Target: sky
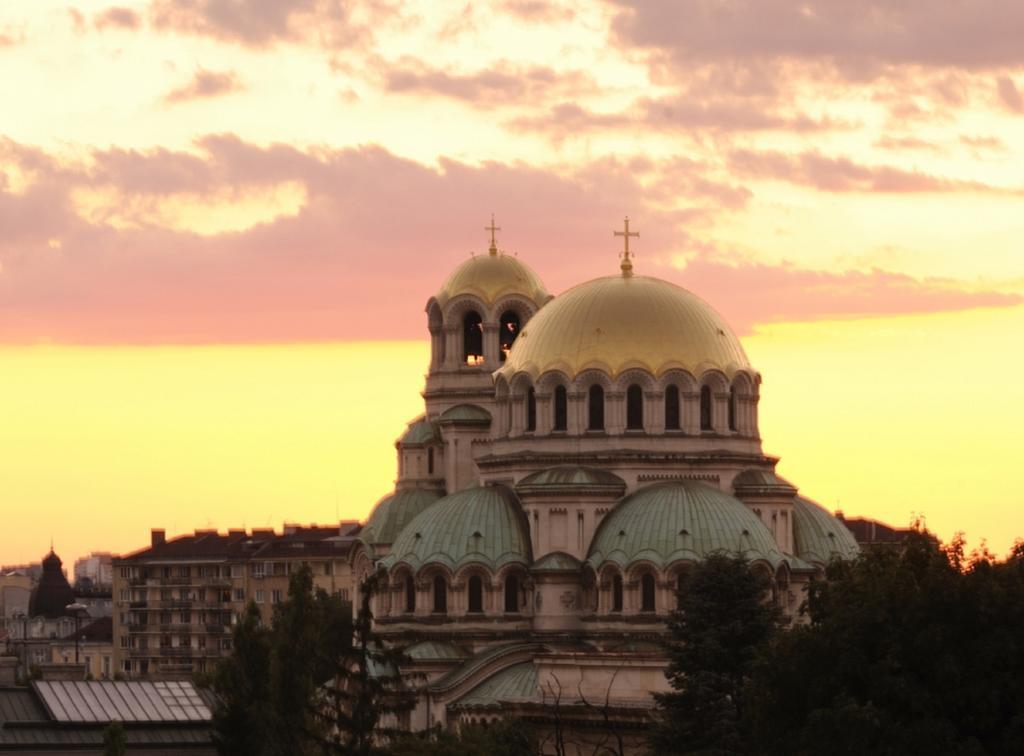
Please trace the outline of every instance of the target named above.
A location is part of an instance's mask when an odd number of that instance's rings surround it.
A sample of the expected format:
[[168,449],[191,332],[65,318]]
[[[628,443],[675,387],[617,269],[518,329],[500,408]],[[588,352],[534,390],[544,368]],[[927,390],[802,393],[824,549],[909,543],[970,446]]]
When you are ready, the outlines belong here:
[[903,525],[919,514],[944,539],[959,531],[1001,553],[1024,531],[1024,503],[1011,476],[1022,448],[1024,356],[1024,5],[1006,0],[673,0],[418,2],[310,0],[157,0],[123,3],[38,1],[0,4],[0,549],[0,565],[40,558],[52,541],[66,560],[95,549],[130,550],[146,545],[150,526],[170,531],[363,518],[395,478],[393,441],[418,412],[426,355],[424,305],[453,267],[488,246],[483,227],[495,213],[501,247],[532,265],[553,293],[618,269],[613,229],[630,215],[639,272],[678,282],[711,302],[733,325],[762,376],[762,434],[782,473],[824,506]]

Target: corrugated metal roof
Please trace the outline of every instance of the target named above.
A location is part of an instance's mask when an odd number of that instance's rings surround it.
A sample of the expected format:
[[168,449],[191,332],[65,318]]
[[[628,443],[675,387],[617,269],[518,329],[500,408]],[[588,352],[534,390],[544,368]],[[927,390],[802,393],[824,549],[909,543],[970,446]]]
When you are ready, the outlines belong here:
[[596,569],[609,560],[623,566],[642,560],[664,567],[678,560],[698,561],[718,551],[741,554],[750,561],[765,560],[775,569],[784,559],[771,534],[752,510],[728,493],[696,481],[683,480],[657,484],[641,489],[624,499],[602,521],[591,545],[588,560]]
[[26,688],[5,688],[0,690],[0,730],[3,724],[11,722],[41,722],[47,719],[46,713],[30,690]]
[[467,563],[476,562],[495,570],[508,563],[517,562],[528,565],[530,558],[530,543],[524,516],[514,493],[504,486],[484,486],[467,489],[448,496],[431,505],[402,529],[395,541],[391,553],[380,562],[388,569],[400,562],[408,563],[414,571],[428,563],[441,563],[454,570]]
[[[104,727],[83,725],[60,726],[50,723],[44,724],[0,728],[0,751],[37,746],[48,746],[62,748],[95,746],[102,749]],[[142,747],[156,745],[191,747],[209,746],[212,742],[210,731],[204,727],[160,725],[125,727],[125,738],[129,746]]]
[[115,681],[35,681],[31,684],[52,719],[60,722],[79,723],[97,723],[113,721],[162,723],[177,722],[207,722],[212,718],[209,707],[190,682],[167,681],[163,682]]
[[793,524],[794,538],[797,555],[803,560],[820,565],[826,565],[835,557],[842,559],[854,559],[859,555],[860,549],[851,531],[840,521],[821,506],[803,497],[795,497],[794,502],[794,515]]
[[503,702],[512,702],[531,701],[536,698],[538,677],[536,668],[532,662],[524,662],[504,669],[486,680],[456,702],[455,706],[498,706]]

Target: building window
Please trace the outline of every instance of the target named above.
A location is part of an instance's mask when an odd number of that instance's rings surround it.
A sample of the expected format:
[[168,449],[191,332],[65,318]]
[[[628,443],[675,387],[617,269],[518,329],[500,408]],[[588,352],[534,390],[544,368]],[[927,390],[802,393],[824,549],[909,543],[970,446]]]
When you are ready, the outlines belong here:
[[282,600],[282,589],[272,589],[272,604],[279,604]]
[[407,575],[405,579],[405,612],[411,614],[415,612],[416,596],[414,579],[411,575]]
[[474,311],[469,311],[463,320],[464,365],[478,365],[483,363],[483,339],[482,320],[480,315]]
[[595,384],[590,387],[588,394],[588,430],[593,431],[599,431],[604,430],[604,391],[601,386]]
[[676,585],[676,609],[681,611],[683,602],[683,594],[685,582],[685,573],[681,573],[677,576]]
[[643,419],[643,402],[642,389],[638,384],[633,384],[628,387],[626,396],[627,402],[627,430],[642,430],[644,426]]
[[641,578],[641,612],[655,612],[655,579],[652,574],[646,573]]
[[433,447],[429,447],[427,450],[427,471],[428,475],[434,475],[435,453]]
[[240,588],[234,588],[234,601],[241,602],[245,600],[245,593],[244,589]]
[[257,589],[255,592],[255,601],[258,605],[264,603],[265,597],[263,589]]
[[500,322],[499,333],[500,351],[499,356],[501,361],[504,362],[520,330],[520,320],[518,314],[513,311],[507,311],[501,315]]
[[256,562],[252,564],[252,577],[257,578],[263,578],[265,573],[265,567],[263,562]]
[[469,577],[468,586],[468,611],[471,613],[483,613],[483,586],[481,578],[476,575]]
[[708,431],[713,430],[712,417],[712,394],[710,386],[705,385],[701,387],[700,396],[700,425],[702,431]]
[[434,577],[433,582],[433,613],[445,614],[447,611],[447,586],[443,576],[439,575]]
[[665,430],[679,430],[681,427],[679,388],[675,385],[670,385],[666,388],[665,395]]
[[504,611],[507,613],[517,613],[520,611],[519,602],[519,581],[516,575],[510,575],[505,579],[504,592]]
[[617,574],[613,576],[612,587],[612,612],[622,612],[623,606],[623,583],[621,575]]
[[737,399],[735,387],[731,387],[729,392],[728,413],[728,426],[731,431],[737,431]]
[[527,391],[526,400],[526,409],[527,413],[526,422],[526,430],[532,432],[536,430],[536,397],[534,388],[530,387]]
[[567,393],[564,386],[556,386],[554,393],[553,424],[553,430],[558,431],[567,431]]

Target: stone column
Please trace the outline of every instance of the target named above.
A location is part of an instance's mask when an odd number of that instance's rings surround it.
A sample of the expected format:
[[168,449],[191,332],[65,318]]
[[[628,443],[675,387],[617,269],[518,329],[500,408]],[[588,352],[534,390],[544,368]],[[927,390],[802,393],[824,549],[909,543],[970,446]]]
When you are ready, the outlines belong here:
[[457,369],[462,362],[461,325],[457,324],[443,327],[443,337],[445,340],[445,355],[443,363],[444,368],[451,370]]
[[605,423],[605,432],[612,435],[620,435],[625,432],[626,422],[626,414],[625,393],[617,391],[605,391],[605,414],[604,419]]
[[665,430],[664,392],[644,392],[644,427],[647,432],[653,434],[663,434]]
[[681,409],[681,423],[683,431],[688,435],[699,435],[701,431],[700,426],[700,392],[684,392],[680,391]]
[[500,366],[499,353],[500,349],[499,342],[499,325],[496,323],[486,322],[482,324],[482,335],[484,355],[484,367],[489,371],[497,370]]

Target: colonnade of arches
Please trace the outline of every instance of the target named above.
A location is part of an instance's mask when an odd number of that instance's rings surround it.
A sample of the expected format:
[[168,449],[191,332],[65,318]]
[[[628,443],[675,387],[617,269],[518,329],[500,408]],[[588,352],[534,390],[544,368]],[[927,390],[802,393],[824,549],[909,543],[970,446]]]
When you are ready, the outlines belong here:
[[718,434],[757,437],[758,377],[740,371],[730,379],[717,370],[705,372],[699,380],[686,371],[672,370],[658,379],[643,371],[629,371],[613,381],[603,372],[591,370],[572,380],[558,372],[547,373],[535,382],[526,374],[515,375],[509,384],[499,376],[496,394],[498,405],[498,436],[531,434],[642,433]]
[[[687,571],[692,568],[694,562],[683,561],[661,568],[648,562],[640,562],[624,568],[614,563],[604,565],[597,570],[587,569],[584,574],[584,586],[583,607],[599,616],[669,615],[679,608],[685,589]],[[757,562],[751,565],[751,569],[760,572],[770,586],[773,601],[786,609],[792,598],[789,593],[790,577],[788,565],[782,563],[774,572],[767,563]]]
[[427,565],[416,574],[405,565],[393,569],[388,582],[388,589],[378,597],[382,604],[377,607],[378,616],[400,617],[405,616],[453,616],[463,617],[525,614],[530,606],[528,594],[532,587],[524,566],[508,567],[495,574],[482,565],[475,564],[463,568],[454,573],[442,565]]
[[536,304],[521,296],[506,297],[491,306],[471,295],[463,295],[454,299],[442,308],[433,300],[427,305],[428,325],[431,336],[431,371],[464,367],[480,367],[496,369],[504,362],[512,346],[522,329],[538,308]]

